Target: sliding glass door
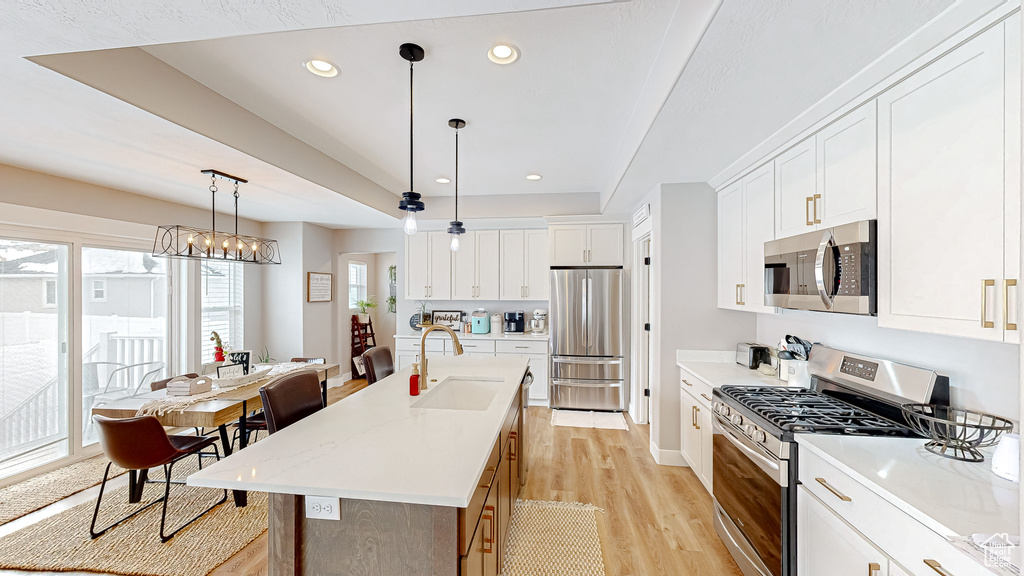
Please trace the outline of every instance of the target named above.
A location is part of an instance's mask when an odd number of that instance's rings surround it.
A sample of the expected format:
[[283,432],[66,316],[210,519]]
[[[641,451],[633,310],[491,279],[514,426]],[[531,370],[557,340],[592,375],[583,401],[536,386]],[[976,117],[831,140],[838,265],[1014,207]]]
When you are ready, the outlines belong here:
[[0,238],[0,478],[11,476],[68,455],[70,451],[69,433],[68,338],[68,245]]
[[153,258],[145,252],[103,248],[83,247],[81,253],[82,295],[82,405],[83,445],[93,444],[97,439],[90,412],[94,406],[147,393],[153,381],[168,377],[169,305],[167,260]]

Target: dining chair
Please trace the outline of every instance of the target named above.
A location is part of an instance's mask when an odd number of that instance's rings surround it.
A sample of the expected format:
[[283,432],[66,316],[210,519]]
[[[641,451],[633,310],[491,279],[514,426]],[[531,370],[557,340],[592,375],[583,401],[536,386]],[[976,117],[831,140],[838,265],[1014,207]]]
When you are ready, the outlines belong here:
[[372,384],[394,373],[394,364],[390,349],[384,346],[377,346],[369,350],[362,355],[366,375],[367,385]]
[[324,408],[319,377],[315,370],[307,369],[278,376],[263,386],[259,390],[267,422],[268,432],[272,434]]
[[291,359],[291,362],[297,363],[316,364],[326,364],[326,358],[308,357],[296,357]]
[[[201,467],[203,448],[212,447],[214,456],[219,460],[220,454],[216,444],[217,438],[213,436],[168,435],[156,417],[148,416],[118,419],[94,415],[93,420],[97,429],[100,444],[105,455],[110,461],[105,470],[90,529],[91,538],[97,538],[116,526],[162,501],[162,511],[159,533],[162,542],[167,542],[182,529],[227,500],[227,489],[220,500],[168,534],[165,529],[171,483],[184,484],[180,481],[172,482],[172,470],[174,465],[187,456],[198,455]],[[163,467],[165,488],[163,496],[143,506],[134,512],[98,531],[96,525],[102,499],[111,467],[115,464],[130,472],[129,502],[140,502],[150,468]]]

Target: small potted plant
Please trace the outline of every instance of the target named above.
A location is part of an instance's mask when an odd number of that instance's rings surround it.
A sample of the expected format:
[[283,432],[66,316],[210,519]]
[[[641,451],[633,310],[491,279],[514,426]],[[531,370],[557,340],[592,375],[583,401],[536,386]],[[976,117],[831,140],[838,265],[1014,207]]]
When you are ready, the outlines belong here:
[[369,321],[369,310],[377,307],[377,301],[376,296],[371,295],[364,299],[356,301],[356,305],[359,311],[358,317],[361,324],[367,324]]

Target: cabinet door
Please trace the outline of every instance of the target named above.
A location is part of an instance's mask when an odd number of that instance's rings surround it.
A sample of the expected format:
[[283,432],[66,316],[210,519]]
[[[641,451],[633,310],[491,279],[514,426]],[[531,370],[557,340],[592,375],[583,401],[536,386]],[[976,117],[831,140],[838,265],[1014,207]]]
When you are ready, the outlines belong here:
[[705,487],[711,492],[713,485],[713,434],[712,413],[709,405],[699,404],[700,438],[700,460],[701,462],[699,475],[704,482]]
[[1008,88],[1004,79],[1004,24],[997,25],[882,94],[877,100],[880,131],[879,184],[878,314],[880,326],[995,340],[1003,340],[1000,299],[1004,265],[1004,207],[1006,168],[1004,149],[1004,100]]
[[430,254],[429,263],[429,275],[430,279],[428,297],[432,299],[450,300],[452,296],[451,283],[451,263],[452,259],[450,247],[450,236],[444,232],[430,232],[428,237]]
[[477,238],[480,233],[469,231],[463,235],[460,241],[460,250],[451,253],[452,273],[452,298],[456,300],[469,300],[476,297],[477,279]]
[[738,182],[718,192],[718,274],[719,286],[718,290],[719,308],[742,310],[739,292],[744,282],[744,216],[743,211],[744,207],[742,182]]
[[418,354],[413,353],[400,353],[396,355],[396,369],[401,370],[409,367],[416,362]]
[[777,239],[815,230],[817,226],[812,209],[816,193],[816,164],[815,137],[805,140],[778,156],[775,160],[776,197],[775,206],[776,216],[775,221]]
[[547,402],[549,385],[548,378],[548,355],[528,355],[529,361],[530,369],[534,377],[534,380],[529,389],[529,399],[535,403],[542,404]]
[[405,298],[412,300],[420,300],[428,297],[430,280],[429,271],[429,244],[427,234],[421,234],[406,236],[405,267]]
[[876,102],[872,101],[856,109],[820,131],[816,136],[817,189],[820,196],[812,205],[812,214],[815,220],[821,220],[821,227],[830,227],[863,220],[875,219],[877,212],[877,157]]
[[586,231],[587,241],[586,264],[596,266],[623,266],[623,226],[619,224],[601,224],[599,225],[588,225]]
[[744,197],[744,239],[745,277],[740,290],[740,301],[745,310],[761,313],[774,313],[776,309],[764,305],[764,243],[775,239],[774,213],[775,193],[774,165],[771,161],[743,179]]
[[499,231],[480,231],[475,233],[475,249],[476,289],[475,298],[486,300],[499,300],[499,280],[500,276],[499,267]]
[[[499,291],[501,300],[523,300],[523,287],[525,283],[525,232],[521,230],[502,230],[500,234],[500,264]],[[498,329],[492,326],[492,330]]]
[[586,264],[585,257],[585,250],[587,246],[586,225],[557,225],[549,227],[550,249],[550,266],[581,266]]
[[525,286],[524,290],[525,298],[531,300],[547,300],[549,296],[549,272],[550,268],[548,262],[548,230],[526,230],[525,235]]
[[904,571],[901,567],[894,562],[890,561],[888,573],[888,576],[911,576],[908,572]]
[[682,391],[680,400],[681,432],[681,453],[696,475],[700,473],[701,460],[700,449],[700,430],[696,427],[700,425],[697,415],[698,402],[688,393]]
[[798,491],[797,550],[797,574],[840,576],[884,576],[888,573],[889,559],[803,487],[799,486]]
[[508,529],[508,520],[511,516],[511,469],[514,464],[510,459],[512,439],[510,438],[503,449],[497,475],[495,479],[497,486],[492,485],[491,492],[497,488],[498,497],[497,502],[496,527],[497,539],[496,543],[497,555],[497,562],[499,566],[503,564],[506,551],[506,540]]

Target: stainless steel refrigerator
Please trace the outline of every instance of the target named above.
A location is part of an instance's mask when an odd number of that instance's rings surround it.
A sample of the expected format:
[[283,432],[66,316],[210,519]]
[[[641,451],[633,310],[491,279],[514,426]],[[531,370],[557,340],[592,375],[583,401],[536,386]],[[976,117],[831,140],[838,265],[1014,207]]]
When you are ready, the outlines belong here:
[[549,398],[552,408],[621,411],[626,409],[625,355],[622,277],[622,268],[552,268],[550,272],[550,345],[551,361]]

